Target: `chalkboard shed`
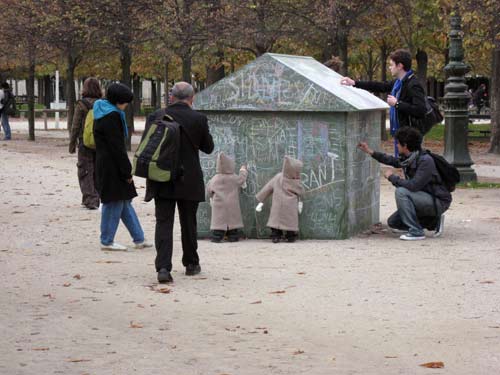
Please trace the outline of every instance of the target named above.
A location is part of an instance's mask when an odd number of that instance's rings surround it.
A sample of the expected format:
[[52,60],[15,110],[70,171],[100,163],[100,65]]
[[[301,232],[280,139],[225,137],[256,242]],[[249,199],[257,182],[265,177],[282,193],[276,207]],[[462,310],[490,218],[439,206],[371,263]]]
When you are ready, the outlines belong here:
[[[215,144],[215,152],[211,155],[200,154],[206,183],[214,175],[217,151],[223,151],[235,159],[238,167],[242,164],[247,164],[249,172],[247,187],[240,196],[245,235],[250,238],[267,238],[271,232],[266,226],[271,204],[270,198],[265,203],[264,210],[259,213],[255,211],[256,202],[255,195],[267,181],[282,169],[283,156],[288,155],[303,161],[304,165],[301,179],[306,191],[303,198],[304,208],[299,220],[301,239],[344,239],[368,228],[379,220],[379,166],[372,158],[355,148],[359,141],[365,140],[372,145],[378,145],[380,141],[380,121],[382,112],[386,110],[388,104],[364,90],[339,85],[342,76],[310,57],[284,55],[267,53],[229,76],[217,82],[195,96],[194,108],[208,115],[210,128]],[[210,207],[208,203],[202,203],[198,212],[198,235],[203,238],[210,234]]]

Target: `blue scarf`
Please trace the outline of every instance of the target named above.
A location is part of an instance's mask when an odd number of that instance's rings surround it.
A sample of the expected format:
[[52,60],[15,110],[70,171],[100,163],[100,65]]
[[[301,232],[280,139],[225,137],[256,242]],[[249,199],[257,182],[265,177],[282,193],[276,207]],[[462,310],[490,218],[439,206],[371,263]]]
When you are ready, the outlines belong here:
[[[399,120],[397,115],[397,111],[395,107],[396,106],[391,106],[390,109],[390,132],[393,137],[395,133],[399,128]],[[399,79],[396,80],[392,89],[391,94],[391,95],[395,97],[399,100],[403,83],[404,80],[412,74],[414,72],[410,69],[401,80]]]
[[94,120],[97,120],[113,112],[118,112],[121,118],[124,131],[125,138],[129,137],[128,136],[128,129],[126,121],[125,112],[121,110],[114,105],[110,103],[107,99],[100,99],[95,102],[93,106]]

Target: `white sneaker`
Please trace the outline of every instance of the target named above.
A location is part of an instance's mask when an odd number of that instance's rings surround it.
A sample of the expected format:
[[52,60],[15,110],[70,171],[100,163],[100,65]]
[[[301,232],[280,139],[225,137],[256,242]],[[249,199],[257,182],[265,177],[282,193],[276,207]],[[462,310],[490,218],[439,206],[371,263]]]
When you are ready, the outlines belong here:
[[142,242],[133,244],[135,249],[140,249],[149,248],[153,246],[153,245],[145,240]]
[[106,251],[127,251],[127,247],[117,243],[114,242],[109,245],[105,245],[101,244],[101,250]]
[[440,217],[439,222],[436,228],[436,230],[433,236],[434,238],[438,238],[439,237],[443,234],[444,228],[444,222],[445,216],[443,213]]
[[423,240],[426,238],[425,235],[417,236],[413,235],[409,233],[407,233],[402,235],[401,234],[400,239],[403,240],[410,241]]

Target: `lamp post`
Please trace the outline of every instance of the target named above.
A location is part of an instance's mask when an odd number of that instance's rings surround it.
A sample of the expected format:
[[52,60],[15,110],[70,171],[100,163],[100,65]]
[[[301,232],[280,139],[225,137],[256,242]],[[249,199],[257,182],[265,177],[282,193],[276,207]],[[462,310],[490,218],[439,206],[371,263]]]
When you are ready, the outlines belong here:
[[449,62],[444,69],[447,77],[444,100],[445,108],[445,142],[444,157],[458,169],[462,182],[477,181],[477,176],[475,172],[471,167],[473,161],[471,160],[468,148],[468,104],[469,98],[467,94],[467,87],[464,76],[470,69],[468,65],[463,62],[464,54],[462,44],[463,33],[461,29],[461,18],[457,7],[451,15],[451,29],[449,35]]

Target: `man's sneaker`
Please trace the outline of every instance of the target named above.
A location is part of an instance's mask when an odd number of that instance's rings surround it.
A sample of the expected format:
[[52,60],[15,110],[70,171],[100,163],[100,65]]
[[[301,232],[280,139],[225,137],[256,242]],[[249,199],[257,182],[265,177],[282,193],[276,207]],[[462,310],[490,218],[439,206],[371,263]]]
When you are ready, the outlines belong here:
[[149,248],[153,246],[153,245],[145,240],[142,242],[133,244],[135,249],[140,249]]
[[423,240],[426,238],[425,235],[416,236],[409,233],[408,233],[401,235],[400,238],[402,240],[410,241]]
[[122,245],[115,242],[112,243],[108,245],[105,245],[101,244],[101,250],[106,251],[127,251],[127,247]]
[[444,222],[445,216],[443,213],[440,217],[438,224],[436,228],[436,230],[433,236],[435,238],[439,237],[443,234],[444,228]]
[[169,283],[173,282],[173,279],[170,273],[167,269],[163,268],[158,271],[158,273],[157,278],[159,283]]
[[185,274],[188,276],[193,276],[200,273],[201,272],[201,268],[199,264],[195,265],[193,264],[189,264],[186,266],[186,270]]
[[395,234],[403,234],[407,233],[407,230],[404,230],[395,228],[391,228],[391,232]]

